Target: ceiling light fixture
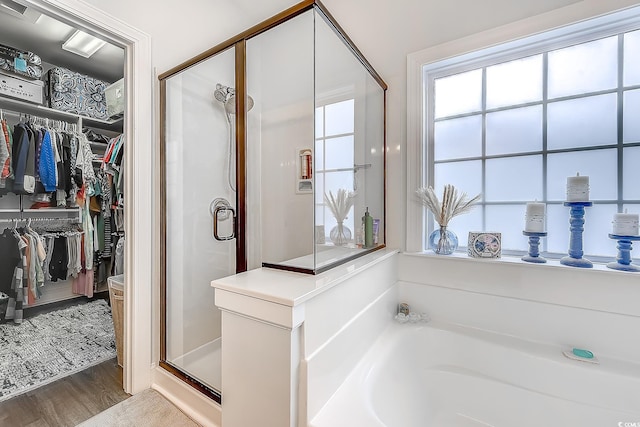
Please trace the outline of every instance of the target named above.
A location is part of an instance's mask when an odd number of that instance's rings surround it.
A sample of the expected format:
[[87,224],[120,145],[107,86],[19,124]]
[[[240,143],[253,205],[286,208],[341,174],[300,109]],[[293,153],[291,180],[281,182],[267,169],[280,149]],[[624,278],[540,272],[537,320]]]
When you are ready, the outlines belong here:
[[88,59],[91,56],[106,44],[106,42],[95,37],[80,30],[77,30],[62,46],[63,49]]

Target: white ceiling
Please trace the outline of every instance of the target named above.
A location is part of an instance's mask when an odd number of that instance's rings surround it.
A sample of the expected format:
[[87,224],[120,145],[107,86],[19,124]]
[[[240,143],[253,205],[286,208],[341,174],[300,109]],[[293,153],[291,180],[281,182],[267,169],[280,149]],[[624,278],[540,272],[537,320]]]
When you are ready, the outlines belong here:
[[61,47],[65,40],[77,30],[64,23],[33,10],[27,10],[23,18],[19,18],[10,12],[5,12],[5,8],[0,6],[0,43],[19,49],[31,51],[40,56],[43,61],[50,64],[67,68],[111,83],[121,78],[124,73],[124,49],[108,43],[88,59],[75,54],[65,51]]

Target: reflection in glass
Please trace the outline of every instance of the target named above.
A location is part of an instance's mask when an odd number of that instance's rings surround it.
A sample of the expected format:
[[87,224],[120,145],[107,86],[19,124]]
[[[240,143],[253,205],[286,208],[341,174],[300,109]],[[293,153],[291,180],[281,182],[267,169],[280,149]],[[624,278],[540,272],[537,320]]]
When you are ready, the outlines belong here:
[[[270,266],[282,266],[313,271],[364,251],[356,245],[355,236],[366,207],[384,225],[384,91],[343,40],[317,10],[311,10],[247,40],[247,91],[255,100],[255,105],[248,118],[247,145],[248,160],[255,159],[255,167],[247,169],[248,189],[255,189],[247,205],[259,207],[259,211],[248,210],[248,221],[257,236],[255,240],[248,240],[248,249],[260,245],[261,262]],[[324,194],[337,194],[340,189],[354,194],[354,205],[343,223],[354,233],[345,247],[337,247],[331,243],[330,232],[337,222],[325,203]],[[302,192],[296,186],[297,154],[306,149],[312,150],[312,191]],[[385,236],[381,225],[380,236]]]
[[325,122],[326,136],[336,135],[350,133],[354,133],[354,99],[349,99],[345,101],[328,104],[324,106],[324,109],[326,116]]
[[[324,169],[324,139],[316,139],[315,144],[314,168],[316,172],[320,171]],[[316,114],[316,118],[319,116]]]
[[548,55],[548,95],[550,99],[566,96],[615,88],[617,84],[617,56],[618,48],[617,35],[607,38],[552,51]]
[[326,134],[324,129],[325,125],[324,120],[324,109],[322,108],[316,108],[315,113],[315,134],[318,139],[318,137],[322,137]]
[[[354,162],[354,135],[343,137],[331,138],[325,139],[325,152],[324,150],[326,167],[327,170],[343,168],[353,168]],[[348,188],[353,187],[352,183]],[[317,152],[318,158],[320,153]]]
[[478,111],[482,108],[482,69],[471,71],[437,79],[435,81],[435,118],[440,118],[453,115]]
[[536,55],[534,56],[515,60],[491,66],[486,68],[487,90],[487,103],[486,108],[489,109],[538,101],[542,99],[542,55]]
[[551,103],[548,106],[548,149],[555,149],[615,144],[617,140],[617,133],[616,94],[606,94],[602,95]]
[[[247,168],[247,188],[250,192],[247,203],[250,207],[247,212],[248,230],[256,237],[246,240],[249,250],[258,245],[261,258],[249,268],[259,267],[262,263],[293,259],[312,252],[315,232],[313,219],[314,213],[313,192],[297,192],[297,181],[300,177],[299,168],[299,150],[313,149],[315,144],[314,137],[316,122],[314,102],[313,59],[314,20],[313,11],[308,11],[248,40],[246,44],[247,92],[257,100],[249,118],[249,125],[247,131],[247,157],[254,160],[255,168]],[[316,171],[312,171],[313,181],[317,181]]]
[[474,115],[467,117],[439,121],[434,123],[435,159],[440,160],[480,156],[482,153],[482,115]]
[[511,109],[486,114],[486,155],[492,155],[539,151],[542,149],[542,106],[538,105],[529,107]]
[[577,172],[584,176],[590,176],[590,199],[595,201],[600,200],[617,200],[617,155],[615,149],[607,149],[564,153],[548,154],[547,183],[547,200],[562,201],[566,200],[566,177],[575,176]]

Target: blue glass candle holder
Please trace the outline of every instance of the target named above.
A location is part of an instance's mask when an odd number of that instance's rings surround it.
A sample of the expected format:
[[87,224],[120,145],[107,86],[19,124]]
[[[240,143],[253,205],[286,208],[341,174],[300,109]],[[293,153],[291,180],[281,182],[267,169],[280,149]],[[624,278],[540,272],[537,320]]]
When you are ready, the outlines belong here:
[[570,232],[571,232],[568,256],[561,258],[560,263],[569,266],[585,268],[592,268],[593,266],[591,261],[583,257],[583,239],[585,207],[589,207],[594,204],[591,202],[565,202],[564,206],[570,206]]
[[524,261],[534,263],[545,263],[548,261],[539,255],[539,251],[540,237],[546,237],[548,232],[533,232],[523,231],[523,235],[528,236],[529,238],[529,250],[528,255],[523,256],[521,259]]
[[632,241],[636,241],[640,240],[640,236],[629,236],[609,234],[609,238],[614,239],[618,241],[617,247],[618,251],[618,256],[616,261],[608,263],[607,267],[612,269],[624,271],[639,272],[640,270],[640,266],[631,263],[631,259]]

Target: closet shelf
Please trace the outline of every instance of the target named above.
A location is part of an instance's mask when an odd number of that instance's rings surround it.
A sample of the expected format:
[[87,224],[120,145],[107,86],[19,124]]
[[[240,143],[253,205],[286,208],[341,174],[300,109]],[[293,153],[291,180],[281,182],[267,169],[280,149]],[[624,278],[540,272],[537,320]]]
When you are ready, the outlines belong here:
[[21,212],[31,214],[37,213],[44,214],[62,214],[60,213],[74,214],[74,215],[79,213],[80,209],[79,207],[75,207],[71,208],[48,208],[30,209],[26,209],[20,210],[20,208],[8,208],[0,209],[0,214],[6,214],[19,213]]
[[106,149],[108,145],[107,143],[103,143],[91,141],[89,141],[90,146],[93,148],[97,148],[101,149],[106,150]]
[[49,214],[62,213],[69,213],[78,214],[81,208],[77,207],[72,207],[74,208],[50,208],[28,209],[24,209],[23,212],[26,213],[45,213]]
[[58,219],[63,220],[72,220],[80,222],[81,218],[81,210],[78,206],[73,208],[51,208],[29,209],[20,210],[19,208],[11,209],[0,209],[0,217],[5,217],[0,219],[3,222],[11,220],[23,220],[32,219],[36,221],[49,220],[54,220]]
[[4,108],[13,110],[17,110],[22,113],[35,115],[52,119],[68,121],[69,119],[82,120],[82,125],[85,126],[117,130],[122,127],[123,117],[116,120],[104,120],[92,118],[76,114],[58,110],[27,102],[0,96],[0,108]]

